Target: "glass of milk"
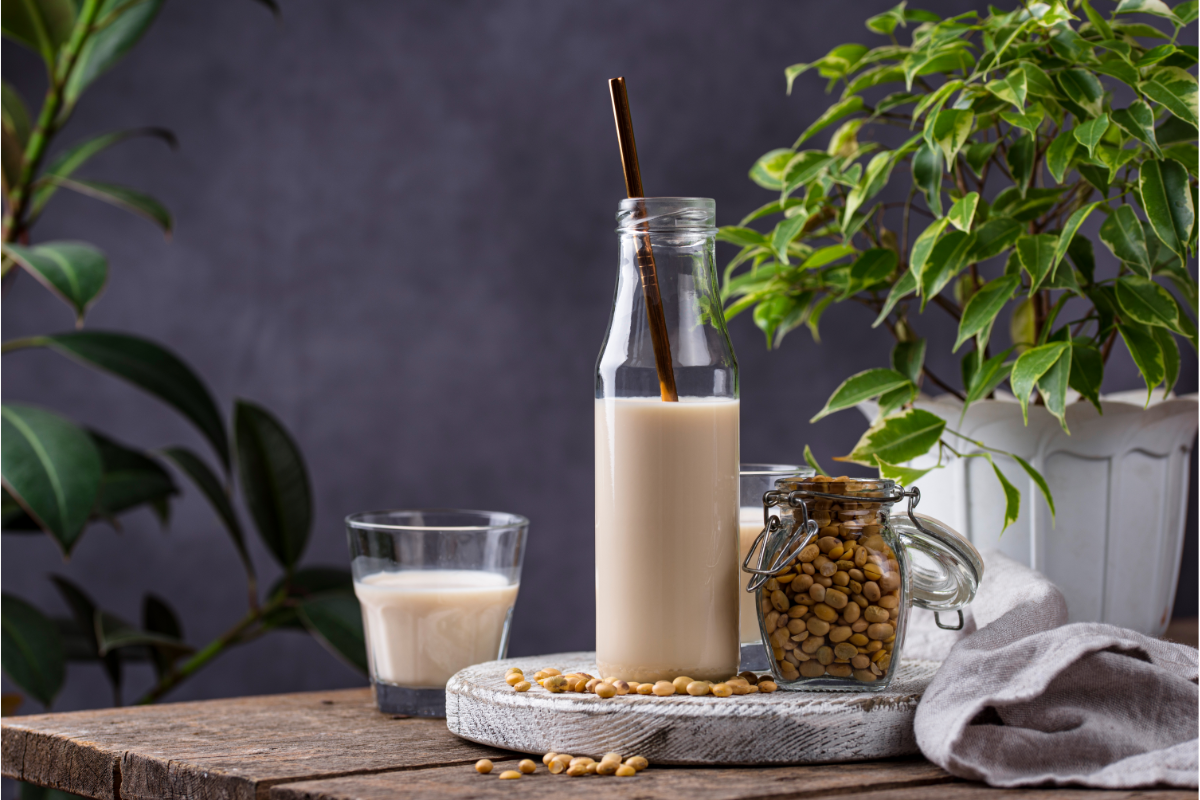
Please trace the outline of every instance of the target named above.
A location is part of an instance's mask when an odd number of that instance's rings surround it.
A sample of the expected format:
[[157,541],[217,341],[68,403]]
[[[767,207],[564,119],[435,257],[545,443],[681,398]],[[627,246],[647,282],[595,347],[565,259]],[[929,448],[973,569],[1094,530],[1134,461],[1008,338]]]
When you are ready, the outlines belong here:
[[[748,463],[742,462],[740,469],[740,505],[739,520],[740,560],[744,561],[755,539],[764,530],[763,495],[774,488],[774,481],[778,478],[792,476],[812,477],[815,473],[813,469],[796,465],[782,464]],[[749,573],[742,572],[739,600],[739,635],[741,647],[740,669],[764,671],[771,667],[763,646],[757,611],[757,599],[755,593],[747,592],[746,588],[751,577]]]
[[[738,533],[739,408],[737,363],[726,327],[714,259],[715,203],[709,198],[630,198],[620,202],[618,212],[619,263],[611,316],[597,364],[595,385],[596,655],[599,674],[647,683],[680,676],[718,681],[736,674],[739,656],[738,609],[739,592]],[[653,256],[677,399],[672,401],[658,370],[648,304],[654,296],[645,268]]]
[[346,518],[355,592],[362,608],[372,683],[378,708],[386,713],[426,716],[445,716],[445,684],[452,675],[469,665],[505,658],[513,609],[519,586],[528,522],[527,518],[510,513],[449,509],[359,512]]

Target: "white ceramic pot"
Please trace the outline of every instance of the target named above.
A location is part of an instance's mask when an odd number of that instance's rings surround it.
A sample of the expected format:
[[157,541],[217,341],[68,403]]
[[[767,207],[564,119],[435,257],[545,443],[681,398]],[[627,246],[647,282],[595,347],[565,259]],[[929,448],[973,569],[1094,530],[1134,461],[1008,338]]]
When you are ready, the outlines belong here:
[[[1022,494],[1020,518],[1001,535],[1006,498],[987,460],[950,458],[916,483],[923,492],[919,511],[942,520],[968,537],[979,549],[995,548],[1050,577],[1067,596],[1070,621],[1102,621],[1157,636],[1164,632],[1171,616],[1180,568],[1189,489],[1190,456],[1199,423],[1197,395],[1164,399],[1158,392],[1148,408],[1144,408],[1145,391],[1116,394],[1102,397],[1103,416],[1087,401],[1070,404],[1066,415],[1070,436],[1043,406],[1030,406],[1028,425],[1023,424],[1020,406],[1011,397],[973,403],[961,419],[961,403],[951,396],[918,399],[917,406],[945,418],[949,429],[1026,459],[1046,477],[1055,501],[1057,520],[1053,525],[1049,508],[1033,482],[1011,458],[996,456],[996,463]],[[935,453],[910,463],[914,467],[928,467],[937,462]],[[949,434],[947,438],[963,453],[980,451],[964,441],[965,450]],[[864,405],[863,412],[873,417],[875,409]]]

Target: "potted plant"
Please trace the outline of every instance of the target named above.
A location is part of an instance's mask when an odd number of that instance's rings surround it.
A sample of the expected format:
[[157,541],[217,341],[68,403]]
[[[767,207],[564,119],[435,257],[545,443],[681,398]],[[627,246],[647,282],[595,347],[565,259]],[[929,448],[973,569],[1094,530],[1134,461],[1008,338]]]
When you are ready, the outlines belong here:
[[[882,45],[842,44],[815,61],[786,69],[787,86],[816,72],[842,93],[789,147],[770,151],[754,164],[749,177],[778,196],[718,236],[740,248],[724,273],[727,318],[749,309],[771,346],[803,324],[817,337],[819,321],[830,305],[850,301],[867,306],[895,340],[890,365],[847,377],[815,418],[865,404],[873,421],[851,453],[838,459],[877,468],[882,475],[927,488],[923,511],[941,517],[984,546],[996,546],[1046,573],[1064,589],[1073,619],[1110,621],[1154,634],[1164,631],[1172,607],[1185,519],[1190,451],[1197,426],[1196,397],[1171,398],[1181,364],[1180,339],[1195,359],[1197,288],[1189,263],[1196,251],[1197,121],[1196,47],[1175,44],[1179,31],[1198,16],[1195,0],[1170,8],[1159,0],[1122,0],[1105,15],[1088,0],[1057,1],[943,18],[902,4],[865,22]],[[961,354],[961,377],[934,375],[926,365],[921,319],[925,311],[954,318],[958,337],[942,344]],[[1126,347],[1145,382],[1145,391],[1100,397],[1105,365],[1117,347]],[[1020,513],[1022,490],[1039,489],[1033,512]],[[827,147],[813,148],[814,136],[830,129]],[[997,326],[1010,330],[1007,346],[992,334]],[[931,385],[944,393],[934,400],[921,392]]]

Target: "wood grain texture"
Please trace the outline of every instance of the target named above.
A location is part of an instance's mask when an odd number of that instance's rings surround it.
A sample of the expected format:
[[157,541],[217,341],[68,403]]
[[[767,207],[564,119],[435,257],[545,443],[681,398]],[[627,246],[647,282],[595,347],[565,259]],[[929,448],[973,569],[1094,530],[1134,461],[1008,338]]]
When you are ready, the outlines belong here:
[[472,666],[455,675],[447,685],[447,725],[453,733],[479,743],[537,755],[553,750],[597,758],[608,751],[637,752],[657,764],[744,765],[809,764],[868,760],[918,754],[911,724],[919,698],[936,670],[937,663],[906,661],[888,691],[876,693],[780,692],[727,698],[678,696],[664,698],[636,695],[604,699],[589,694],[567,693],[553,694],[535,685],[527,693],[516,693],[503,681],[506,667],[521,667],[528,675],[545,666],[597,675],[593,653],[582,652],[513,659]]
[[467,742],[449,734],[442,719],[394,719],[375,710],[369,689],[348,690],[5,718],[2,727],[2,775],[105,800],[170,797],[251,799],[265,796],[268,788],[281,782],[451,764],[470,764],[479,758],[511,754]]
[[570,796],[574,800],[666,800],[671,797],[692,800],[734,800],[799,796],[818,796],[822,793],[900,787],[920,787],[925,791],[956,779],[925,760],[914,760],[864,764],[753,768],[659,768],[652,766],[632,778],[592,776],[576,778],[551,774],[539,762],[537,771],[516,781],[499,781],[498,774],[513,763],[497,761],[493,773],[482,776],[469,767],[439,768],[401,775],[392,773],[275,786],[270,793],[270,800],[378,800],[422,797],[465,798],[520,797],[524,800]]

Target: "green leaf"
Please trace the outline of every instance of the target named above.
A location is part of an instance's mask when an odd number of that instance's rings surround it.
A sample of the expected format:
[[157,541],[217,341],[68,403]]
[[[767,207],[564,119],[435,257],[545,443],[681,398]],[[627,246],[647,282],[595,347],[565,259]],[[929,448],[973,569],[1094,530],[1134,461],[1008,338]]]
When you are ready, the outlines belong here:
[[918,393],[916,385],[909,384],[895,389],[880,396],[878,400],[878,416],[885,417],[890,415],[915,399]]
[[1141,77],[1136,69],[1120,58],[1112,58],[1112,59],[1092,65],[1096,72],[1118,79],[1132,88],[1137,89]]
[[0,598],[0,662],[6,675],[20,688],[48,708],[61,689],[65,678],[65,662],[62,642],[57,628],[53,622],[33,606],[10,594],[4,593]]
[[[173,640],[183,640],[182,626],[176,613],[165,600],[153,594],[148,593],[143,597],[142,616],[142,627],[150,633],[163,635]],[[178,650],[172,647],[151,647],[151,654],[157,675],[160,679],[169,672],[173,664],[181,654]]]
[[24,162],[24,153],[31,130],[31,125],[26,107],[20,96],[10,84],[3,82],[0,94],[0,102],[3,138],[3,176],[5,193],[19,181]]
[[1139,276],[1127,275],[1118,278],[1115,286],[1117,300],[1121,308],[1130,319],[1143,325],[1158,326],[1174,330],[1179,328],[1178,310],[1169,292],[1157,283]]
[[[320,595],[339,593],[354,597],[353,580],[348,570],[317,566],[298,569],[290,575],[284,575],[268,590],[267,597],[272,600],[290,598],[301,600]],[[305,627],[296,609],[286,606],[267,615],[263,625],[272,628],[284,627],[304,630]]]
[[934,122],[932,132],[934,141],[941,149],[944,159],[948,166],[952,166],[955,160],[955,156],[969,137],[974,120],[974,113],[968,110],[947,109],[938,112]]
[[841,383],[818,414],[809,421],[815,422],[837,411],[852,407],[864,401],[907,384],[910,380],[902,374],[890,369],[871,369],[855,374]]
[[905,23],[904,10],[907,2],[902,2],[888,11],[867,18],[865,24],[868,29],[883,35],[891,35],[897,26],[904,27]]
[[1168,160],[1164,161],[1147,161],[1141,164],[1139,182],[1139,197],[1143,209],[1160,240],[1169,249],[1181,257],[1185,256],[1186,245],[1190,238],[1195,215],[1186,168],[1177,162]]
[[125,0],[104,0],[97,19],[98,23],[107,23],[89,37],[80,52],[77,63],[65,88],[64,99],[68,109],[74,106],[83,92],[94,81],[114,65],[137,43],[153,21],[162,5],[163,0],[143,0],[133,4]]
[[101,251],[85,243],[61,241],[31,247],[9,244],[3,245],[3,251],[53,293],[73,308],[77,321],[81,324],[86,312],[105,287],[108,271],[106,258]]
[[1022,62],[1021,69],[1025,76],[1028,94],[1046,99],[1061,99],[1062,96],[1053,81],[1047,73],[1035,64],[1031,62]]
[[1075,266],[1084,277],[1089,284],[1094,281],[1095,262],[1092,242],[1089,238],[1077,233],[1071,240],[1067,250],[1068,254]]
[[1169,116],[1164,122],[1155,129],[1155,138],[1162,147],[1177,143],[1194,143],[1198,137],[1197,127],[1174,116]]
[[784,170],[782,180],[782,191],[785,196],[814,179],[834,160],[834,156],[818,151],[807,150],[797,153],[789,160]]
[[952,351],[956,352],[962,344],[986,329],[990,329],[996,317],[1021,284],[1018,276],[1003,276],[987,283],[974,294],[964,307],[956,341]]
[[232,539],[243,565],[249,574],[254,574],[254,566],[246,545],[243,531],[230,498],[220,480],[210,469],[207,464],[189,449],[182,447],[168,447],[162,454],[191,479],[208,501]]
[[829,477],[828,473],[819,466],[811,450],[810,446],[806,444],[804,450],[804,454],[805,462],[819,475]]
[[70,38],[76,19],[75,5],[69,0],[4,0],[3,12],[0,16],[0,26],[4,35],[39,54],[50,72],[54,70],[59,50]]
[[1124,342],[1147,386],[1147,405],[1154,387],[1162,383],[1166,376],[1165,358],[1161,348],[1151,330],[1135,324],[1120,323],[1117,327]]
[[848,295],[874,286],[886,280],[894,272],[898,259],[895,251],[885,248],[874,248],[864,252],[851,266],[850,273],[850,285],[846,293]]
[[951,279],[969,263],[969,256],[974,246],[975,239],[974,234],[969,234],[959,231],[951,231],[943,236],[935,246],[920,276],[919,281],[923,300],[922,306],[941,291]]
[[1131,103],[1129,107],[1112,111],[1112,121],[1129,135],[1146,144],[1161,158],[1162,154],[1156,139],[1154,124],[1154,114],[1150,106],[1140,99]]
[[934,247],[934,252],[930,253],[928,262],[920,274],[919,282],[922,305],[942,290],[970,261],[971,252],[974,247],[974,234],[966,234],[959,230],[953,230],[941,238]]
[[1026,113],[1017,113],[1009,111],[1001,111],[999,116],[1015,128],[1021,129],[1033,134],[1036,134],[1038,128],[1045,117],[1045,109],[1039,104],[1033,104]]
[[1170,392],[1178,378],[1181,366],[1181,357],[1175,339],[1169,331],[1161,327],[1151,328],[1151,333],[1159,346],[1164,358],[1164,379],[1163,384],[1164,394]]
[[912,341],[898,342],[892,349],[891,360],[894,370],[907,378],[913,385],[917,384],[922,370],[926,349],[926,341],[923,337]]
[[1018,519],[1020,510],[1020,492],[1008,479],[995,463],[990,455],[985,456],[993,468],[995,474],[1003,489],[1006,500],[1003,531]]
[[61,575],[52,575],[51,579],[62,598],[70,610],[87,652],[89,658],[100,660],[111,684],[115,687],[120,688],[122,677],[121,662],[116,653],[101,657],[95,631],[94,622],[97,608],[93,600],[77,585]]
[[194,652],[194,648],[174,637],[165,634],[141,630],[112,614],[102,611],[97,611],[94,622],[99,651],[102,656],[122,648],[142,646],[158,648],[176,658]]
[[173,407],[191,421],[210,442],[227,468],[229,462],[229,448],[222,419],[210,392],[193,370],[175,355],[152,341],[121,333],[96,331],[86,331],[39,337],[36,342],[82,363],[110,373],[129,382]]
[[861,180],[848,194],[845,201],[842,220],[844,229],[849,227],[854,213],[868,200],[880,191],[886,184],[895,161],[895,153],[890,151],[884,151],[873,156]]
[[876,327],[884,321],[898,302],[906,296],[913,293],[916,289],[916,278],[911,271],[906,271],[894,285],[885,302],[884,306],[871,326]]
[[982,262],[999,255],[1016,243],[1025,227],[1019,222],[1009,217],[1000,217],[989,220],[976,228],[975,233],[976,238],[975,245],[970,257],[971,262]]
[[877,466],[876,457],[893,464],[906,462],[925,454],[937,443],[946,425],[945,421],[930,412],[918,409],[911,409],[903,413],[878,420],[865,432],[849,455],[835,460],[848,461],[866,466]]
[[1056,182],[1062,183],[1078,144],[1072,129],[1064,129],[1055,138],[1046,152],[1046,165]]
[[929,207],[938,218],[942,215],[941,196],[942,167],[940,150],[927,144],[923,144],[915,153],[912,160],[912,168],[913,182],[923,193]]
[[877,455],[875,457],[881,478],[895,481],[901,485],[906,487],[910,486],[926,474],[936,468],[937,466],[924,469],[910,468],[892,464],[885,461]]
[[281,423],[264,408],[243,400],[237,400],[234,412],[234,441],[237,454],[237,470],[244,499],[261,537],[270,551],[284,568],[290,571],[299,560],[306,546],[312,523],[312,498],[307,470],[298,447]]
[[1035,137],[1027,132],[1016,139],[1009,148],[1006,157],[1006,161],[1019,190],[1024,193],[1029,185],[1033,175],[1036,158],[1036,144]]
[[1110,170],[1100,168],[1092,164],[1079,162],[1075,165],[1077,170],[1091,185],[1097,189],[1102,197],[1107,197],[1110,186],[1109,176]]
[[1037,381],[1038,388],[1047,409],[1059,422],[1065,432],[1069,433],[1065,418],[1066,404],[1066,395],[1069,384],[1072,348],[1067,346],[1041,377]]
[[129,448],[95,431],[88,431],[102,459],[103,473],[100,490],[93,513],[103,518],[111,519],[118,514],[144,505],[168,501],[178,490],[170,476],[161,465],[140,451]]
[[999,143],[997,140],[986,142],[979,142],[968,145],[965,151],[965,159],[968,165],[977,177],[983,178],[983,169],[994,153]]
[[771,238],[771,248],[780,262],[786,265],[790,263],[788,257],[788,247],[791,243],[801,232],[807,221],[807,217],[802,215],[784,219],[777,224]]
[[141,136],[148,136],[162,139],[173,151],[178,145],[175,135],[169,130],[151,127],[111,133],[98,136],[78,144],[59,155],[44,171],[43,176],[35,185],[31,207],[31,216],[37,217],[58,188],[58,184],[48,176],[59,179],[69,178],[81,166],[98,153],[122,141]]
[[1031,280],[1030,293],[1036,292],[1040,287],[1042,283],[1050,274],[1055,262],[1055,254],[1058,248],[1058,237],[1051,234],[1039,234],[1034,236],[1026,235],[1017,240],[1016,251],[1021,264],[1029,275]]
[[749,177],[760,186],[769,190],[778,191],[782,190],[784,172],[795,154],[793,149],[781,149],[771,150],[756,161],[749,173]]
[[1092,7],[1089,0],[1082,0],[1081,4],[1089,21],[1104,39],[1113,39],[1114,35],[1112,29],[1101,15],[1096,12]]
[[1030,348],[1018,357],[1013,367],[1011,381],[1013,392],[1021,404],[1024,421],[1028,423],[1027,410],[1031,392],[1037,383],[1063,355],[1070,345],[1063,342],[1052,342],[1039,346]]
[[943,218],[934,221],[918,236],[913,245],[910,257],[910,268],[914,275],[918,277],[925,271],[927,263],[937,242],[940,235],[948,223],[947,219]]
[[81,429],[63,417],[35,407],[7,403],[2,406],[2,433],[0,440],[0,464],[5,488],[46,532],[50,533],[65,553],[69,553],[81,534],[100,491],[102,472],[101,458],[91,438]]
[[1103,201],[1097,201],[1077,209],[1068,219],[1062,230],[1058,235],[1053,263],[1051,270],[1052,279],[1057,271],[1060,263],[1068,251],[1070,245],[1082,224],[1094,209],[1103,203]]
[[1195,127],[1199,124],[1197,109],[1197,86],[1195,80],[1185,72],[1183,78],[1169,72],[1165,74],[1156,74],[1154,78],[1140,84],[1139,89],[1145,95],[1163,105],[1177,117]]
[[856,252],[855,248],[848,244],[838,244],[824,247],[815,251],[800,265],[800,269],[815,269],[843,258]]
[[300,617],[311,634],[332,653],[365,675],[369,671],[367,659],[362,613],[355,596],[342,593],[330,593],[315,596],[301,602],[299,609]]
[[1006,363],[1005,359],[1015,350],[1011,347],[1001,353],[988,359],[975,371],[969,384],[964,411],[969,404],[976,402],[992,393],[998,385],[1010,376],[1013,362]]
[[970,192],[954,203],[947,216],[950,223],[963,232],[970,232],[973,219],[979,200],[979,194],[975,192]]
[[1151,276],[1151,265],[1143,228],[1132,207],[1128,205],[1120,205],[1108,217],[1101,226],[1099,232],[1100,239],[1116,256],[1144,277]]
[[1109,127],[1109,120],[1107,114],[1102,114],[1093,119],[1081,124],[1073,130],[1076,140],[1088,150],[1090,156],[1094,156],[1095,148]]
[[144,217],[157,225],[169,238],[172,231],[173,222],[170,212],[158,201],[150,196],[130,188],[109,183],[61,178],[52,175],[45,178],[53,184],[102,201]]
[[1175,18],[1170,9],[1162,0],[1121,0],[1113,14],[1138,13],[1144,13],[1159,16],[1174,21]]
[[1072,102],[1078,106],[1090,117],[1098,116],[1102,109],[1103,87],[1093,74],[1085,69],[1079,68],[1069,68],[1057,74],[1058,82],[1064,95]]
[[837,102],[818,117],[800,136],[793,144],[793,148],[798,148],[804,141],[835,122],[845,117],[862,110],[864,106],[864,102],[861,96],[853,95]]
[[718,241],[728,242],[743,247],[769,247],[769,242],[764,235],[750,228],[733,226],[724,226],[719,229],[716,237]]
[[1104,413],[1100,403],[1099,393],[1103,379],[1104,365],[1102,356],[1099,350],[1085,340],[1072,342],[1072,354],[1069,386],[1094,405],[1099,413]]

